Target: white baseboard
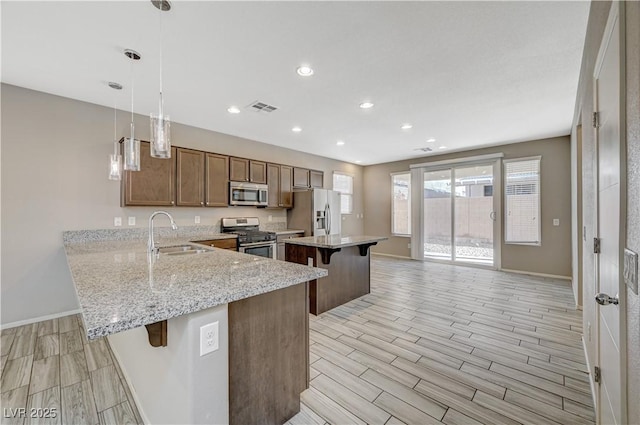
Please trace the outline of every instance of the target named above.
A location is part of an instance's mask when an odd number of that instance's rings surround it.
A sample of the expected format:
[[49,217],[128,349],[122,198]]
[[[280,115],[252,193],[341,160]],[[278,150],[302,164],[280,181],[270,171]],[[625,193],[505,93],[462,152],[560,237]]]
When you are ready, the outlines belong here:
[[[113,354],[119,366],[125,380],[123,384],[128,386],[135,403],[138,411],[144,424],[151,424],[143,409],[139,398],[134,386],[131,384],[131,380],[127,370],[124,367],[120,357],[117,351],[110,346],[109,349]],[[110,337],[106,336],[107,340]]]
[[81,313],[82,309],[77,309],[68,311],[34,318],[9,323],[1,325],[0,328],[2,330],[16,327],[30,324],[53,319],[70,315]]
[[593,369],[591,364],[590,363],[589,358],[587,352],[586,345],[584,339],[584,335],[582,338],[582,344],[586,363],[588,371],[589,381],[590,385],[593,404],[593,406],[596,406],[596,386],[595,388],[596,383],[594,382],[593,377],[592,371]]
[[375,252],[371,252],[372,255],[388,257],[395,258],[403,259],[407,260],[411,260],[412,259],[411,257],[395,255],[391,254],[381,253]]
[[502,268],[501,271],[511,273],[521,274],[534,276],[551,278],[563,280],[567,280],[571,281],[573,277],[567,276],[548,274],[525,271],[515,270]]

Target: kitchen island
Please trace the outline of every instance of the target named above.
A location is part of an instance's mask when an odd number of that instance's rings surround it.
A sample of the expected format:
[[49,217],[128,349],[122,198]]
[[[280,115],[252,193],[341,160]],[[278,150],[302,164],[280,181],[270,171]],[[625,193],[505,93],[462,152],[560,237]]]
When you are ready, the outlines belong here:
[[387,238],[376,236],[351,236],[330,235],[324,236],[304,237],[285,240],[285,249],[286,261],[318,267],[328,271],[328,276],[320,280],[309,281],[309,301],[311,314],[317,315],[364,295],[370,293],[370,247]]
[[[87,338],[93,339],[107,336],[145,421],[152,423],[221,423],[244,424],[263,422],[282,423],[299,411],[299,394],[308,386],[308,281],[327,275],[324,270],[193,244],[191,240],[230,238],[226,235],[193,236],[160,240],[160,245],[171,245],[190,249],[167,249],[166,253],[148,257],[144,240],[106,240],[91,235],[83,238],[65,236],[65,251],[77,294]],[[218,323],[214,333],[218,349],[201,356],[201,326]]]

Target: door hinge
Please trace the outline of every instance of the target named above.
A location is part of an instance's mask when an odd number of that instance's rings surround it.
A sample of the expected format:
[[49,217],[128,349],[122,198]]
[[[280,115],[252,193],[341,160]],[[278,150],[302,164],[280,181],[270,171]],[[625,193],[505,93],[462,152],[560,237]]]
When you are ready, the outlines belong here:
[[596,254],[600,254],[601,252],[601,239],[599,238],[595,238],[594,236],[593,252]]
[[594,369],[594,380],[596,383],[600,383],[601,381],[601,369],[597,366],[595,366]]
[[593,128],[598,128],[599,126],[599,113],[597,112],[593,112],[592,119],[592,124]]

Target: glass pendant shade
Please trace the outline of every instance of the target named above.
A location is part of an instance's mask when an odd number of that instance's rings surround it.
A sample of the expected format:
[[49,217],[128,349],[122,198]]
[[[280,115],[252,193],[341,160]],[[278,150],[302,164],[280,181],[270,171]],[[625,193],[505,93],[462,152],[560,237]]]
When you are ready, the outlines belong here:
[[164,115],[163,108],[162,93],[160,93],[160,103],[158,115],[150,114],[151,153],[151,156],[157,158],[171,158],[170,126],[170,120],[168,116]]
[[130,138],[125,138],[124,143],[124,169],[131,171],[140,171],[140,141],[134,138],[133,137],[133,123],[132,125],[132,130]]
[[[121,180],[122,174],[122,157],[119,153],[110,154],[110,169],[109,180]],[[117,141],[116,143],[116,150],[117,148]]]

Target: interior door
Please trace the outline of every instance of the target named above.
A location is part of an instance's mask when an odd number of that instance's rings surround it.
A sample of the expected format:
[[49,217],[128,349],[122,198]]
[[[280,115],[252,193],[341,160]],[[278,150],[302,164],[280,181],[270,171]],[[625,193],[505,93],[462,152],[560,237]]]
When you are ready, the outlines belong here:
[[600,294],[594,302],[599,302],[596,310],[598,327],[597,331],[598,363],[601,372],[600,384],[597,388],[596,416],[600,424],[626,424],[626,384],[622,367],[625,363],[625,352],[624,305],[617,303],[625,300],[625,287],[622,283],[620,267],[622,225],[621,214],[621,166],[620,95],[621,91],[620,68],[620,43],[618,9],[618,3],[613,1],[609,18],[596,64],[594,75],[595,110],[598,114],[595,132],[597,147],[597,200],[598,204],[596,233],[600,241],[600,252],[597,259],[597,277],[596,288]]

